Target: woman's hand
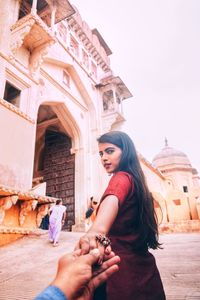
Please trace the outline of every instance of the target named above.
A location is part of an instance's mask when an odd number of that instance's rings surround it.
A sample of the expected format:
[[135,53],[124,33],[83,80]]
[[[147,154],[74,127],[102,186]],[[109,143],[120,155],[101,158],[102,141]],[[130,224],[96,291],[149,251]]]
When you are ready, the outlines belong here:
[[97,248],[99,250],[100,254],[99,261],[98,259],[98,264],[101,264],[104,259],[104,256],[106,256],[110,254],[111,252],[111,246],[105,246],[97,240],[97,236],[99,236],[99,234],[95,232],[89,232],[80,238],[80,239],[78,244],[76,245],[75,250],[80,249],[81,249],[81,255],[89,253],[90,251]]
[[88,232],[80,238],[79,242],[75,248],[76,249],[81,249],[81,254],[85,254],[89,253],[89,251],[93,249],[98,248],[100,252],[100,255],[99,264],[103,262],[104,255],[108,255],[111,251],[111,246],[106,246],[103,244],[103,240],[101,240],[101,238],[97,240],[97,236],[105,236],[106,233],[108,233],[117,215],[119,207],[118,202],[119,202],[117,197],[113,195],[108,195],[101,203],[99,207],[99,210],[95,220]]

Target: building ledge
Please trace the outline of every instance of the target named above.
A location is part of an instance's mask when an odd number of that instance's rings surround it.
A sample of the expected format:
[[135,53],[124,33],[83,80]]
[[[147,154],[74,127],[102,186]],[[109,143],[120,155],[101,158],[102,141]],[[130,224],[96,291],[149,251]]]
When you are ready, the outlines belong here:
[[48,197],[50,196],[44,196],[38,195],[29,191],[28,192],[24,192],[19,190],[17,190],[1,185],[0,186],[0,197],[14,196],[18,196],[18,200],[25,201],[33,200],[37,200],[38,203],[41,204],[55,203],[58,198]]
[[187,233],[196,232],[200,232],[200,220],[183,220],[181,221],[172,222],[164,223],[160,224],[159,228],[159,232],[162,233]]
[[23,234],[23,235],[32,233],[33,231],[34,233],[34,229],[30,228],[13,227],[4,226],[0,226],[0,233],[7,234]]
[[19,108],[5,100],[1,99],[0,100],[0,105],[4,106],[5,107],[11,111],[15,113],[26,120],[33,124],[35,124],[35,121],[32,119],[27,115],[19,109]]

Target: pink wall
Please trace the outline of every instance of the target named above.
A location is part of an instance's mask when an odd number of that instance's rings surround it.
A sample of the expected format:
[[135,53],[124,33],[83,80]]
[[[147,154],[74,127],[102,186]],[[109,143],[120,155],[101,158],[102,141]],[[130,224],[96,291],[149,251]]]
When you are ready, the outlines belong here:
[[0,103],[0,138],[1,136],[0,145],[0,185],[6,185],[6,186],[18,189],[27,190],[31,188],[32,184],[32,172],[34,155],[35,135],[35,125],[31,122],[27,120],[16,112],[6,107]]

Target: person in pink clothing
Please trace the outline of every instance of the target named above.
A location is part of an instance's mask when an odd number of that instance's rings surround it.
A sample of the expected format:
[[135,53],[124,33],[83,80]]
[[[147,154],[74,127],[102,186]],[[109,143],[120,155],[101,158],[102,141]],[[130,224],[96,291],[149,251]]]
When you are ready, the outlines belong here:
[[57,246],[58,244],[60,234],[62,227],[64,224],[66,217],[66,208],[63,204],[62,206],[62,200],[57,200],[55,205],[50,208],[49,228],[49,239],[53,244],[53,246]]

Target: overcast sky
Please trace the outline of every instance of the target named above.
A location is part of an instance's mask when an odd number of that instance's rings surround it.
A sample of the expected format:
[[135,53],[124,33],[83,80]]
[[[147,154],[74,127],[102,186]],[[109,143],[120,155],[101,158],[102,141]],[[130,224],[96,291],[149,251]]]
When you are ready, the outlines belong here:
[[164,147],[164,140],[167,136],[169,145],[187,154],[193,166],[200,172],[200,144],[199,140],[200,128],[200,0],[83,0],[70,0],[78,9],[83,19],[87,22],[91,29],[97,28],[112,51],[111,60],[111,66],[116,76],[120,76],[134,97],[124,101],[124,111],[127,121],[124,128],[131,136],[137,148],[145,158],[151,162],[153,157]]

